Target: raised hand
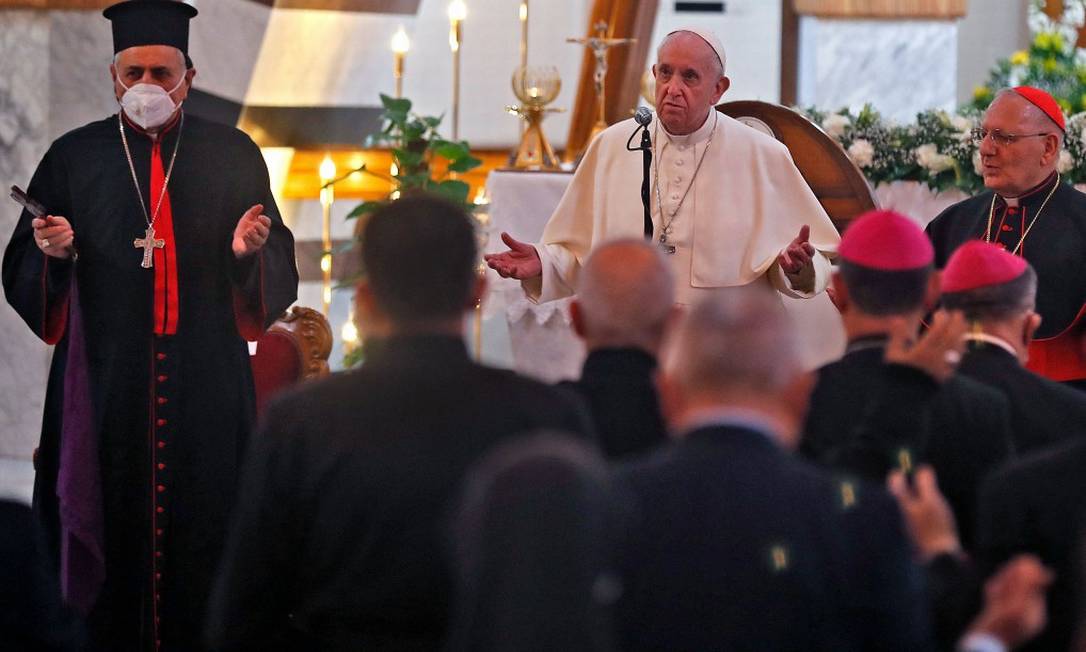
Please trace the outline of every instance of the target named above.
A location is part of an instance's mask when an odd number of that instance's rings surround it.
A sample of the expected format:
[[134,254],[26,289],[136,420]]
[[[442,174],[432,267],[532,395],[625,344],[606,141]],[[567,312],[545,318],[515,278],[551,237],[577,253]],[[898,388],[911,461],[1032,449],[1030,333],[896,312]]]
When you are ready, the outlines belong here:
[[910,536],[924,561],[928,561],[940,554],[960,554],[961,548],[954,517],[950,507],[938,487],[935,472],[930,466],[923,465],[917,469],[911,487],[903,471],[895,470],[887,478],[887,489],[897,500],[905,519]]
[[1009,561],[986,582],[984,608],[970,627],[968,633],[988,634],[1001,640],[1009,649],[1013,649],[1037,635],[1044,627],[1047,621],[1045,594],[1054,579],[1052,572],[1045,568],[1038,558],[1029,554],[1020,554]]
[[73,252],[74,232],[68,220],[60,216],[47,215],[46,217],[33,219],[31,224],[35,241],[40,250],[46,255],[60,259],[66,259],[71,257]]
[[890,337],[883,357],[886,362],[908,365],[924,371],[938,381],[943,382],[952,376],[960,360],[965,347],[964,336],[968,329],[968,323],[960,311],[948,312],[941,310],[934,314],[931,327],[919,340],[913,343],[913,335],[904,319],[894,320],[891,326]]
[[777,261],[781,268],[788,274],[797,274],[810,263],[816,252],[814,246],[809,243],[810,229],[809,225],[803,225],[800,230],[798,235],[779,255]]
[[534,246],[518,241],[503,231],[501,237],[503,242],[510,248],[507,252],[496,254],[489,254],[484,256],[486,263],[502,277],[523,280],[540,276],[542,272],[542,264],[539,256]]
[[241,217],[234,231],[232,242],[232,249],[235,257],[239,259],[256,253],[266,242],[270,234],[271,222],[270,218],[262,213],[264,207],[261,203],[251,207]]

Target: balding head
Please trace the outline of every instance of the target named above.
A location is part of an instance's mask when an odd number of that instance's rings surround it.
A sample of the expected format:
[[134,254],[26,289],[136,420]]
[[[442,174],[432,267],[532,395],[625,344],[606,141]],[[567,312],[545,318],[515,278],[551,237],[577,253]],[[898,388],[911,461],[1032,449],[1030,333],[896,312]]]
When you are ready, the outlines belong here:
[[981,127],[986,132],[1017,136],[1012,143],[1001,143],[991,136],[984,138],[978,146],[981,162],[981,171],[985,186],[1006,197],[1016,197],[1039,185],[1057,170],[1060,152],[1063,144],[1063,134],[1058,125],[1034,104],[1011,89],[1005,89],[998,94],[984,114]]
[[791,320],[778,299],[763,289],[745,286],[716,290],[686,314],[669,337],[662,356],[662,374],[659,383],[663,408],[672,431],[680,433],[707,416],[711,418],[721,410],[740,410],[758,415],[768,424],[781,445],[791,449],[797,444],[799,429],[805,416],[813,380],[800,366],[797,336]]
[[602,348],[639,348],[656,355],[674,305],[674,280],[668,265],[657,248],[641,240],[615,240],[598,248],[590,255],[579,275],[576,301],[573,307],[574,326],[590,350]]

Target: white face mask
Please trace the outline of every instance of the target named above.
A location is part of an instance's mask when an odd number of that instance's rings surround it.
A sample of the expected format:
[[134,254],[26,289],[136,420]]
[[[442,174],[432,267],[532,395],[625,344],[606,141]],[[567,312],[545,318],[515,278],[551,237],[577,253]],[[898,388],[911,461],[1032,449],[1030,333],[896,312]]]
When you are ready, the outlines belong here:
[[184,74],[181,79],[175,87],[168,91],[154,84],[142,83],[135,84],[131,87],[125,86],[118,76],[118,81],[126,91],[120,100],[120,104],[128,118],[147,131],[163,125],[169,120],[180,105],[173,102],[170,94],[178,89],[185,82]]

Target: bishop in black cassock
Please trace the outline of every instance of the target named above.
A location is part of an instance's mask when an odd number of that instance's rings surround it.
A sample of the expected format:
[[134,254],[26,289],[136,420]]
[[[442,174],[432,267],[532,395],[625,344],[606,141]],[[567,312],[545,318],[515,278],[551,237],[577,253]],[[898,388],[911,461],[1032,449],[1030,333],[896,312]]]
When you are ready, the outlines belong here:
[[195,71],[185,68],[188,21],[197,11],[182,3],[144,0],[116,4],[105,12],[114,23],[115,81],[122,112],[72,131],[53,143],[31,180],[27,193],[46,208],[44,220],[24,210],[3,258],[3,282],[7,299],[39,337],[56,347],[49,376],[34,499],[57,556],[66,600],[87,614],[96,646],[117,650],[197,650],[206,599],[224,538],[239,466],[254,416],[253,385],[246,340],[253,340],[296,298],[297,276],[291,234],[282,223],[270,191],[267,170],[257,146],[239,130],[189,116],[180,107]]
[[1025,86],[1000,93],[987,112],[978,134],[986,192],[949,207],[929,224],[927,231],[935,247],[937,268],[943,269],[952,253],[964,242],[982,238],[1028,260],[1038,275],[1036,307],[1043,320],[1030,347],[1029,369],[1054,380],[1086,386],[1086,359],[1083,355],[1081,340],[1084,308],[1086,304],[1086,197],[1064,181],[1057,172],[1065,122],[1059,107],[1047,93]]

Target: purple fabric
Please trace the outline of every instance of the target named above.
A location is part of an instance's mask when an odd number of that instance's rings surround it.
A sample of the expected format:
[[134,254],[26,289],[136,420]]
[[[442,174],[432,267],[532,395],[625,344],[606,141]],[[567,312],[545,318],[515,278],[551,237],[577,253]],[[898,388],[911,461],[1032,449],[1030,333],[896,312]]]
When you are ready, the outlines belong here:
[[86,616],[97,599],[105,576],[104,543],[104,526],[98,445],[81,311],[78,298],[76,277],[73,273],[67,328],[68,347],[65,371],[59,471],[56,490],[59,501],[61,572],[61,592],[69,605]]

